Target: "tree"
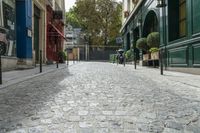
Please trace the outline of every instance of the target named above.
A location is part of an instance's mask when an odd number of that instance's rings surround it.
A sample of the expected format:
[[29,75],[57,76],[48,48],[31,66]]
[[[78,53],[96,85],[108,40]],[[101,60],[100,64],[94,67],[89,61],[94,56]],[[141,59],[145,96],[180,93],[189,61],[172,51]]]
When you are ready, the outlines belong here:
[[74,7],[70,9],[69,12],[66,12],[66,24],[70,24],[73,28],[80,28],[81,26],[81,21],[79,21],[77,15],[76,11],[76,7]]
[[99,45],[103,45],[114,44],[108,42],[114,42],[115,38],[119,35],[119,31],[121,26],[121,19],[122,3],[118,3],[114,0],[79,0],[73,8],[70,13],[72,13],[67,16],[67,22],[71,22],[75,23],[72,25],[76,26],[80,26],[84,31],[87,36],[89,36],[91,44]]

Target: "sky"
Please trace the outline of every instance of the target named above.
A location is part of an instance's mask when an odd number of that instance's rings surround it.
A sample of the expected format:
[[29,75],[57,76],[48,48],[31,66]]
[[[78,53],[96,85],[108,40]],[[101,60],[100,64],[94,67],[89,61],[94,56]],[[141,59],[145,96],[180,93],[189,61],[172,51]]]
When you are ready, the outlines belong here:
[[[65,0],[65,7],[66,11],[70,11],[69,10],[74,4],[76,0]],[[116,0],[119,1],[123,1],[121,0]]]

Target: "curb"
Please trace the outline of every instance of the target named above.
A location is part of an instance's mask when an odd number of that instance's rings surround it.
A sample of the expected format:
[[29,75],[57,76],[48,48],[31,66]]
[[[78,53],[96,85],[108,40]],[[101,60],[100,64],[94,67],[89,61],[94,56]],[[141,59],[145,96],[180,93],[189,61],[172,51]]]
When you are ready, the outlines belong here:
[[[65,67],[61,67],[56,69],[51,69],[44,72],[35,74],[31,76],[27,76],[23,78],[17,79],[12,80],[7,82],[7,83],[0,85],[0,90],[5,89],[5,88],[15,84],[23,82],[33,78],[41,76],[54,71],[60,70],[66,68],[67,68],[67,66],[63,66]],[[70,64],[68,67],[71,66]]]

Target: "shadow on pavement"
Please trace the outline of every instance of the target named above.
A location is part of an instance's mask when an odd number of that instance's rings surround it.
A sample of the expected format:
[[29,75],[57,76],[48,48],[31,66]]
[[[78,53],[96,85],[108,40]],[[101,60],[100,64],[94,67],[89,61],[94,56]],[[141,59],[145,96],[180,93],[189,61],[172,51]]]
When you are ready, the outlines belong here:
[[[73,75],[69,73],[68,69],[62,69],[57,71],[50,73],[34,78],[28,80],[8,87],[2,90],[0,90],[0,133],[2,133],[10,131],[17,129],[22,128],[25,126],[34,126],[35,123],[39,125],[41,121],[39,117],[44,117],[48,114],[45,110],[51,110],[51,106],[55,106],[56,105],[55,100],[56,95],[64,88],[59,85],[59,82],[64,80],[66,78]],[[50,113],[54,113],[53,110],[52,112],[48,112]]]

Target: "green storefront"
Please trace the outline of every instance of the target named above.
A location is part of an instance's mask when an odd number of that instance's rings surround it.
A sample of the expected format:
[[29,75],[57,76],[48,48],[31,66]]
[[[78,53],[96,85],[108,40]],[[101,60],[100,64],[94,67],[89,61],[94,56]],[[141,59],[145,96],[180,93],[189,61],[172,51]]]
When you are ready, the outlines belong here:
[[[137,39],[143,37],[147,37],[149,33],[154,32],[160,32],[160,48],[163,52],[164,61],[163,62],[167,69],[183,70],[189,72],[200,73],[199,66],[200,68],[200,23],[199,25],[200,19],[200,0],[167,0],[163,1],[167,6],[158,7],[158,0],[144,0],[138,2],[137,7],[131,14],[125,24],[122,28],[122,32],[124,39],[124,48],[127,50],[131,48],[136,43]],[[140,50],[137,54],[138,59],[142,60],[142,52]]]

